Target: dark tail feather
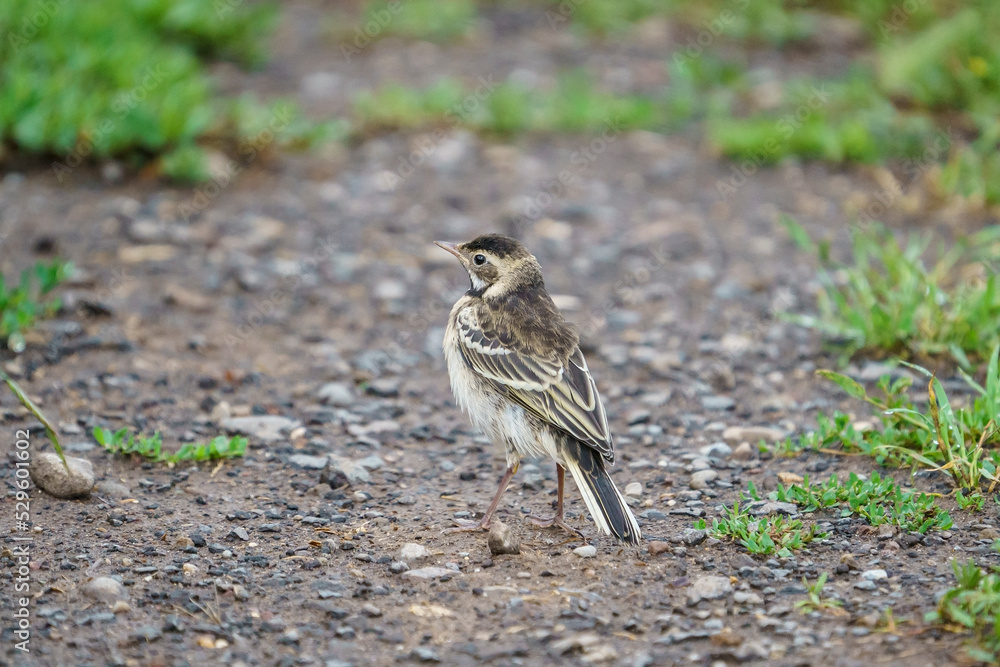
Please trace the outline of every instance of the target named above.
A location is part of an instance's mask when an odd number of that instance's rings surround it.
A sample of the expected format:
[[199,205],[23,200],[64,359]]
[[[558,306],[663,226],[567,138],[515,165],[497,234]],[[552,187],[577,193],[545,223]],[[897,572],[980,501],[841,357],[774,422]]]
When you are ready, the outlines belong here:
[[598,528],[607,534],[613,534],[621,541],[632,544],[638,544],[641,534],[638,524],[622,495],[615,486],[605,468],[605,462],[600,453],[590,447],[567,437],[562,444],[564,467],[571,473]]

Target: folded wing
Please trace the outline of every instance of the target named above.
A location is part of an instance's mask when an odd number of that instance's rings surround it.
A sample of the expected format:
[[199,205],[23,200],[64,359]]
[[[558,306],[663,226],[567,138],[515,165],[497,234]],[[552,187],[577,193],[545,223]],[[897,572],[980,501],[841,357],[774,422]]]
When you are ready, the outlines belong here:
[[473,371],[504,389],[511,398],[545,421],[598,451],[609,463],[614,461],[613,444],[605,411],[584,357],[579,347],[575,347],[566,360],[553,355],[548,357],[519,348],[517,341],[510,336],[498,331],[485,331],[480,327],[473,306],[460,311],[456,322],[463,358]]

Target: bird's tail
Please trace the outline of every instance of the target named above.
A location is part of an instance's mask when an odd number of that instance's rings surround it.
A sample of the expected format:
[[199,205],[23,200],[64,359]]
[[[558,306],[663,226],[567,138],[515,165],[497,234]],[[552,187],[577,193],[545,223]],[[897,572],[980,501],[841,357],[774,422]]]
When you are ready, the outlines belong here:
[[638,544],[641,534],[638,524],[623,496],[615,486],[606,469],[604,460],[598,451],[571,438],[565,438],[562,444],[562,450],[565,468],[570,471],[598,528],[606,534],[613,534],[620,540],[634,545]]

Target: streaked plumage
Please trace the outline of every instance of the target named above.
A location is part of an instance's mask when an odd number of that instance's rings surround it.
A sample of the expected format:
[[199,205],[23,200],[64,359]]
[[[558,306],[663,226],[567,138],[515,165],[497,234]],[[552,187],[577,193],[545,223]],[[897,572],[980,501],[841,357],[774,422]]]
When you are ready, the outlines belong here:
[[566,526],[562,520],[562,468],[570,470],[599,529],[633,544],[640,538],[639,525],[605,470],[605,463],[614,464],[614,450],[605,410],[579,345],[579,336],[563,318],[547,293],[537,260],[516,240],[498,235],[486,235],[462,245],[438,244],[458,257],[470,274],[471,288],[452,308],[444,341],[444,350],[454,396],[473,421],[496,445],[504,448],[509,469],[483,521],[468,528],[486,528],[507,483],[522,457],[548,456],[556,461],[560,484],[556,517],[540,523]]

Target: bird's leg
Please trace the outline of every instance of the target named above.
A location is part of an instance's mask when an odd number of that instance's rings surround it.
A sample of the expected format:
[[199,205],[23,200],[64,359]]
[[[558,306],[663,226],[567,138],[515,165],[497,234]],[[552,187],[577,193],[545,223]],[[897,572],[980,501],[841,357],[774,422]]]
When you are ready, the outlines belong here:
[[509,466],[501,480],[496,493],[492,501],[481,520],[477,522],[453,519],[457,527],[448,529],[443,532],[459,532],[464,531],[487,530],[491,527],[492,516],[498,505],[501,498],[511,479],[519,467],[519,463],[515,463],[513,466]]
[[540,527],[546,527],[557,526],[577,536],[583,537],[582,533],[564,522],[564,484],[565,470],[562,465],[557,463],[557,500],[556,515],[546,519],[529,515],[528,520],[533,524]]

